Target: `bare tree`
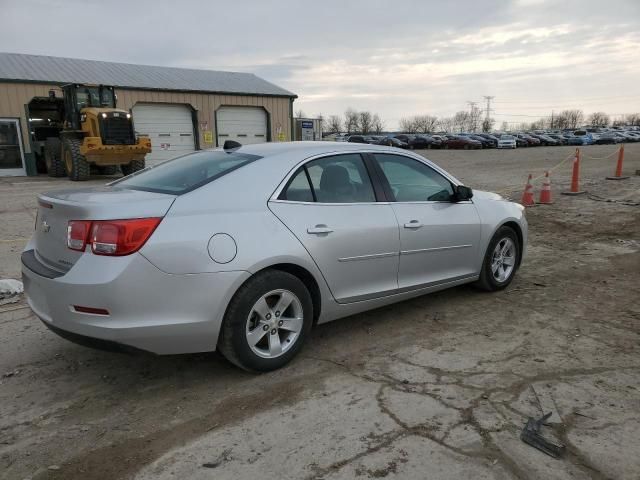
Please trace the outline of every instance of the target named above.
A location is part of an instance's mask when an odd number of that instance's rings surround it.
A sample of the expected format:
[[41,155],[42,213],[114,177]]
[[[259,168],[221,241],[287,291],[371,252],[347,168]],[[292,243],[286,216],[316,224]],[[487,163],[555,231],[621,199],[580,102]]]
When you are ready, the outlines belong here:
[[328,119],[327,124],[327,128],[328,132],[338,134],[342,129],[342,122],[339,116],[335,115],[331,115]]
[[561,112],[554,121],[554,123],[558,128],[563,129],[575,129],[583,123],[584,119],[584,114],[582,110],[575,109],[573,110],[565,110]]
[[626,115],[624,120],[626,125],[640,126],[640,113],[635,113],[633,114],[628,114]]
[[525,130],[542,130],[546,128],[547,121],[543,118],[539,119],[539,120],[532,122],[528,125],[526,127],[522,126],[521,125],[520,129]]
[[495,120],[491,118],[485,118],[482,123],[482,132],[487,133],[491,131],[495,123]]
[[445,117],[447,118],[440,118],[438,121],[438,128],[443,131],[448,132],[452,132],[454,129],[454,123],[453,118],[449,117]]
[[467,129],[472,132],[476,132],[480,123],[480,120],[482,112],[476,105],[472,105],[469,115]]
[[344,117],[345,115],[344,126],[348,134],[356,132],[358,128],[359,116],[357,111],[349,107],[345,112]]
[[437,117],[429,115],[417,115],[413,117],[414,127],[418,133],[428,133],[433,132],[436,126],[438,121]]
[[372,128],[372,116],[371,112],[367,111],[361,111],[358,115],[358,126],[361,133],[365,135],[371,132]]
[[306,116],[305,112],[300,109],[296,111],[295,116],[297,118],[305,118]]
[[399,129],[404,133],[417,133],[417,127],[415,123],[415,117],[405,117],[400,119],[399,124]]
[[316,116],[317,120],[318,119],[320,134],[320,138],[322,138],[322,134],[324,131],[326,127],[326,120],[324,116],[321,113]]
[[609,125],[610,121],[610,117],[604,112],[594,112],[588,116],[587,121],[588,124],[595,127],[600,126],[605,126]]
[[373,115],[372,124],[372,129],[376,134],[380,134],[384,131],[385,127],[384,121],[382,121],[380,117],[377,113]]
[[470,130],[471,116],[469,112],[465,111],[459,111],[454,115],[453,120],[453,130],[455,131],[462,132],[466,130]]

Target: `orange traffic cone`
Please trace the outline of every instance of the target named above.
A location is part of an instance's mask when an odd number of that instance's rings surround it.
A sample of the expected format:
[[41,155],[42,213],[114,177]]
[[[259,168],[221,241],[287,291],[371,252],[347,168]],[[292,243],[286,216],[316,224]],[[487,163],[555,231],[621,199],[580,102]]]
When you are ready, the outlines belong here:
[[612,180],[622,180],[630,178],[622,175],[624,155],[624,145],[621,145],[618,152],[618,157],[614,176],[609,176],[605,179]]
[[574,157],[572,173],[572,177],[570,190],[561,192],[562,195],[580,195],[586,193],[586,191],[580,190],[579,186],[580,172],[580,149],[576,147],[575,157]]
[[526,207],[535,206],[533,187],[531,183],[532,177],[529,173],[521,201],[521,204]]
[[550,179],[548,170],[546,171],[542,188],[540,194],[539,200],[538,204],[553,204]]

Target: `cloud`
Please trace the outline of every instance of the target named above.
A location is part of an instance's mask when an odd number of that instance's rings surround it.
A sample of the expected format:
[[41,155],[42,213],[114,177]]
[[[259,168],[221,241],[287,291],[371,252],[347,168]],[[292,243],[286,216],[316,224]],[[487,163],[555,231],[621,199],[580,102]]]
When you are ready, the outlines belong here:
[[310,114],[339,114],[349,107],[378,111],[392,128],[401,117],[421,113],[450,115],[466,107],[466,100],[481,101],[483,95],[494,95],[500,120],[522,120],[515,115],[546,115],[555,107],[571,105],[589,112],[596,109],[619,113],[640,110],[640,97],[635,93],[640,72],[640,1],[621,0],[613,6],[599,0],[509,0],[437,2],[417,0],[342,2],[327,0],[319,4],[287,0],[276,2],[245,0],[224,3],[187,0],[177,3],[113,0],[108,5],[98,0],[1,0],[3,13],[0,19],[0,45],[8,51],[149,64],[252,72],[299,95],[295,108]]

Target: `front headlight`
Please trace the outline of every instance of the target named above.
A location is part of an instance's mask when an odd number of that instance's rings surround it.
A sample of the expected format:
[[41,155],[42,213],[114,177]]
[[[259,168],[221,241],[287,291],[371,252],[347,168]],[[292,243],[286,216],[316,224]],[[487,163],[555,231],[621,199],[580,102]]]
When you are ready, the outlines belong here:
[[103,119],[106,119],[107,118],[107,114],[106,113],[102,113],[101,115]]

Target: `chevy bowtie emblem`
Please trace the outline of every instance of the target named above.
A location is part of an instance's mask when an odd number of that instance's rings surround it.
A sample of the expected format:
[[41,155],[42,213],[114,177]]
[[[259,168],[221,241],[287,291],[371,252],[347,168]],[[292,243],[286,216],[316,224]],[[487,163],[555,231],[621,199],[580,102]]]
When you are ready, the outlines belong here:
[[44,233],[48,233],[50,230],[51,226],[45,221],[42,222],[42,230]]

